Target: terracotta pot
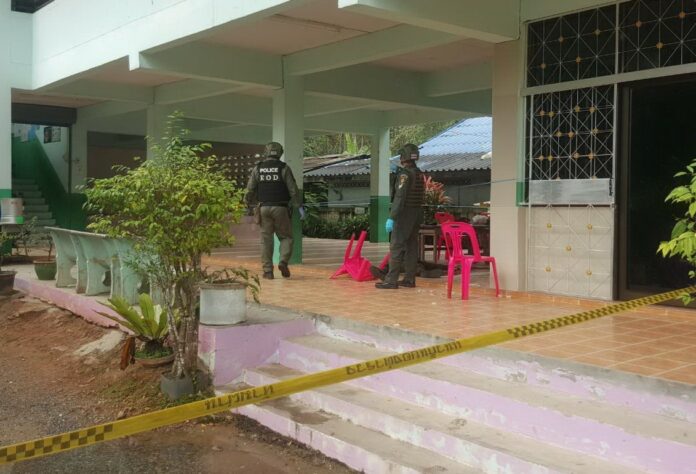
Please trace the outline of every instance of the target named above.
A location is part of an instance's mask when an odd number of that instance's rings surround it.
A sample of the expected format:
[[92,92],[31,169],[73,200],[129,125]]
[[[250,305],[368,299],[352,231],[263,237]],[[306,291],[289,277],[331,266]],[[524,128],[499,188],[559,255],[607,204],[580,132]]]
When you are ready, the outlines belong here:
[[145,367],[151,368],[160,367],[172,363],[175,357],[174,353],[169,354],[169,355],[157,358],[142,358],[135,356],[135,360],[140,364]]

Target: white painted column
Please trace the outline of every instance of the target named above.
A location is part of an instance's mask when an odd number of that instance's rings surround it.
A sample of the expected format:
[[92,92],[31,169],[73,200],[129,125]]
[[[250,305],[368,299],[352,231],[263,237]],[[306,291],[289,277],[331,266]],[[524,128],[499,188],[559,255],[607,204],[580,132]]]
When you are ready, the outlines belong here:
[[371,151],[370,184],[370,242],[388,242],[388,236],[384,224],[389,215],[390,199],[389,177],[390,171],[390,129],[387,127],[382,127],[372,136]]
[[11,89],[9,69],[11,66],[10,62],[11,58],[11,42],[9,35],[11,31],[10,24],[10,1],[0,3],[0,71],[5,71],[0,73],[0,198],[11,197],[11,187],[12,140],[11,95]]
[[501,288],[512,290],[526,290],[526,256],[527,240],[526,207],[517,207],[517,194],[518,182],[522,182],[524,177],[523,158],[524,149],[523,142],[524,132],[523,101],[520,93],[524,78],[523,49],[523,41],[517,41],[495,44],[493,67],[493,130],[491,204],[491,253],[497,260]]
[[71,127],[71,188],[73,193],[83,193],[80,187],[86,183],[88,155],[88,133],[85,121],[78,118],[77,122]]
[[[273,113],[272,140],[281,143],[284,149],[283,159],[290,167],[301,191],[303,187],[303,156],[304,134],[304,79],[300,76],[293,76],[286,74],[284,78],[284,87],[275,91],[273,95]],[[297,211],[293,215],[293,228],[294,242],[292,259],[290,263],[302,263],[302,235],[301,224]]]
[[162,139],[166,129],[166,122],[168,119],[166,115],[166,110],[163,106],[153,105],[149,105],[146,110],[146,129],[145,133],[147,141],[147,147],[146,158],[149,159],[153,156],[152,147]]

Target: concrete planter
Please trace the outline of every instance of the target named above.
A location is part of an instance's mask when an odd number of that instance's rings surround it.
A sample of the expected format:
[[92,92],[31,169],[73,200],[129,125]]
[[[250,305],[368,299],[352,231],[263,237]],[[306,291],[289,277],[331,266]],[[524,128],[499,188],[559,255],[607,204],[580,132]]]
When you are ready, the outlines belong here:
[[56,276],[57,268],[55,259],[34,259],[34,268],[38,279],[43,281],[47,281],[54,280]]
[[174,378],[170,373],[161,374],[160,381],[160,389],[167,397],[173,400],[177,400],[184,396],[190,395],[194,393],[194,386],[191,377],[185,376],[182,378]]
[[13,291],[15,276],[17,272],[13,271],[0,271],[0,294],[5,294],[9,293]]
[[246,286],[236,283],[226,283],[224,284],[202,284],[200,288],[200,323],[206,325],[233,325],[246,321]]

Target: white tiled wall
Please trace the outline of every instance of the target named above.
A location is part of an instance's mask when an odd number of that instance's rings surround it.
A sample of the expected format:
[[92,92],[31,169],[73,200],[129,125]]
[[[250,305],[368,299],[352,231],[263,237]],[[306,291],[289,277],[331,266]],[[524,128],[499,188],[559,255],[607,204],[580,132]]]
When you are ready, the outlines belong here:
[[608,300],[612,299],[613,271],[614,208],[608,207],[569,207],[531,207],[529,226],[528,290],[555,294]]

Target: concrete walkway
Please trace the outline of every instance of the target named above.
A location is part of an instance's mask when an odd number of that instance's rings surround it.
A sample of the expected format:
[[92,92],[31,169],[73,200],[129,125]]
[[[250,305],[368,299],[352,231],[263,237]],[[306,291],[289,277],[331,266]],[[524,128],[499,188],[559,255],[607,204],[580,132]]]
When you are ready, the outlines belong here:
[[[393,291],[376,290],[372,282],[358,283],[345,276],[333,281],[328,278],[341,261],[346,242],[317,239],[304,239],[305,265],[290,267],[294,275],[289,279],[263,280],[261,303],[304,312],[352,319],[376,325],[391,326],[416,332],[451,338],[467,337],[602,306],[605,302],[527,293],[507,292],[499,299],[488,287],[488,274],[484,270],[475,277],[470,299],[466,302],[456,298],[448,300],[445,293],[445,278],[433,279],[418,278],[418,288]],[[508,348],[643,375],[696,385],[696,312],[674,307],[654,306],[502,344]],[[206,261],[211,265],[243,265],[256,270],[260,270],[257,241],[242,241],[234,249],[217,252]],[[386,244],[366,244],[362,254],[375,262],[385,254]]]

